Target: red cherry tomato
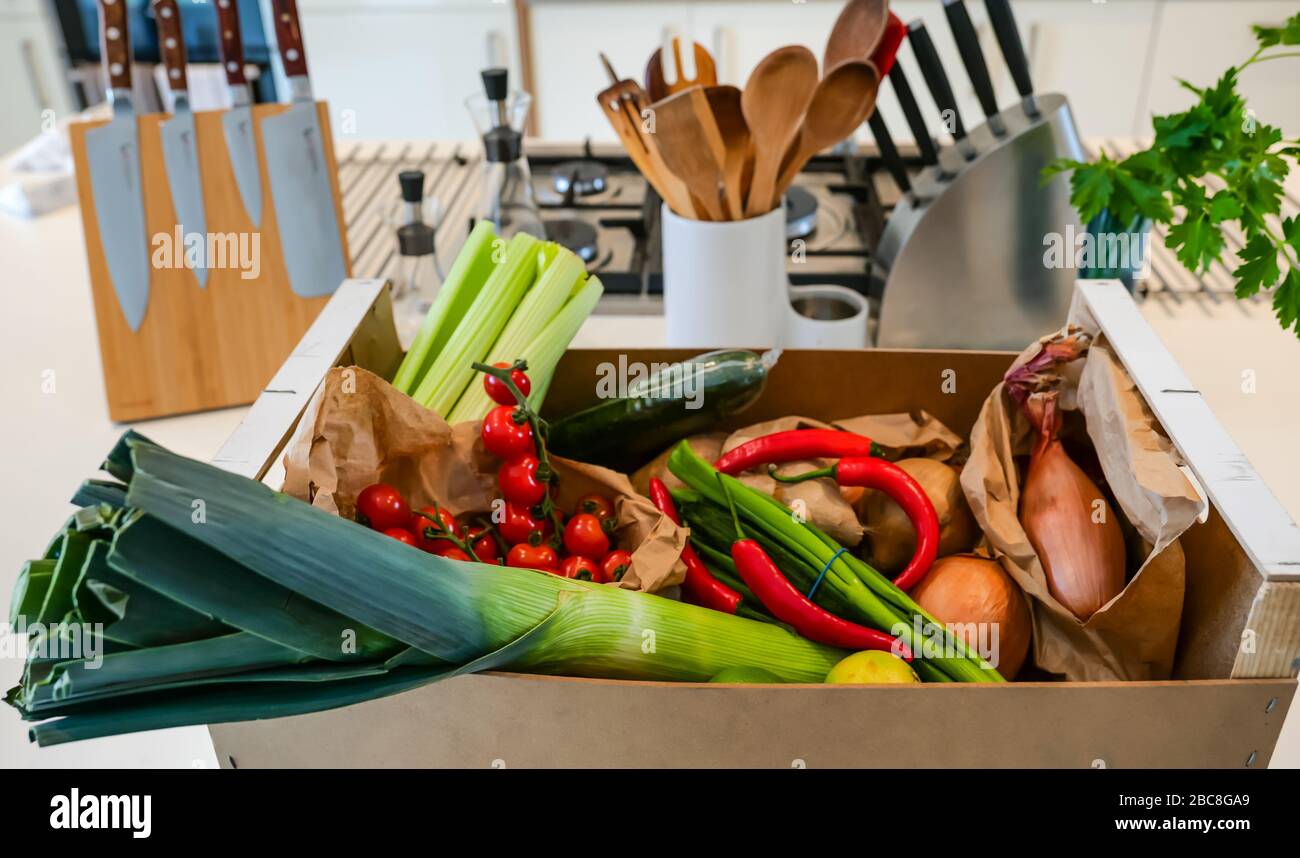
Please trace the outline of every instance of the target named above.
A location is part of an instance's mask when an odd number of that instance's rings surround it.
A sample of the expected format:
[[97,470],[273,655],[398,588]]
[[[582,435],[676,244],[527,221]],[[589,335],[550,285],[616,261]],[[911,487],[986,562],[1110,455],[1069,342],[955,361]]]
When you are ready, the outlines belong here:
[[546,494],[547,486],[538,480],[537,471],[539,464],[538,457],[530,453],[512,459],[503,464],[498,472],[498,484],[504,498],[509,502],[530,507],[540,502]]
[[588,513],[596,516],[602,523],[606,520],[614,518],[614,510],[613,503],[606,497],[599,494],[593,493],[585,495],[578,500],[575,509],[575,513]]
[[472,560],[463,550],[448,542],[444,542],[445,548],[440,548],[431,553],[437,556],[449,559],[467,562]]
[[511,548],[507,556],[506,565],[519,568],[527,568],[545,571],[558,571],[558,558],[554,549],[547,545],[538,545],[518,544]]
[[436,538],[444,531],[459,537],[462,533],[461,526],[447,509],[432,505],[423,507],[411,515],[409,528],[418,538],[423,549],[432,553],[434,548],[454,544],[445,539]]
[[527,544],[534,541],[541,541],[549,534],[550,522],[533,516],[529,508],[508,502],[505,504],[504,520],[497,524],[498,531],[509,544]]
[[378,483],[365,487],[356,498],[356,516],[358,521],[376,530],[384,531],[394,528],[406,528],[409,522],[410,511],[406,501],[398,490],[386,484]]
[[389,528],[383,531],[384,535],[392,538],[398,541],[413,547],[419,547],[416,537],[407,530],[400,528]]
[[[501,380],[493,376],[484,374],[484,389],[493,401],[501,405],[516,406],[517,402],[513,394]],[[526,398],[531,392],[531,383],[527,375],[521,370],[511,370],[510,379]],[[505,362],[498,362],[493,365],[501,369],[509,368],[512,364]]]
[[493,455],[506,461],[520,455],[536,453],[531,425],[527,422],[517,423],[513,420],[514,407],[503,405],[492,409],[484,419],[481,429],[481,435],[485,448]]
[[562,577],[579,580],[585,580],[597,583],[605,583],[606,579],[599,565],[592,559],[576,555],[572,555],[564,559],[561,564],[559,573]]
[[472,552],[479,561],[487,563],[499,563],[500,555],[498,545],[491,532],[486,527],[471,527],[467,533],[467,538],[470,542]]
[[564,528],[563,540],[566,550],[572,554],[596,560],[602,558],[609,552],[610,544],[599,519],[591,513],[581,513],[572,517]]
[[608,581],[620,581],[631,568],[632,560],[631,556],[627,551],[615,550],[607,554],[601,562],[602,572]]

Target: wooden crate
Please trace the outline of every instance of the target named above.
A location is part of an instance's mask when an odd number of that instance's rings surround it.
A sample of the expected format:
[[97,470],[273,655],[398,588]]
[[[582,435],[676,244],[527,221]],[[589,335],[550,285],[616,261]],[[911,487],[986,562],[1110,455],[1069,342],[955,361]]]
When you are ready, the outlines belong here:
[[[1187,558],[1187,591],[1174,681],[1121,683],[1022,682],[1003,685],[839,686],[717,686],[689,683],[628,682],[496,673],[461,677],[381,700],[301,717],[210,726],[219,761],[226,767],[299,766],[686,766],[1265,767],[1296,690],[1295,672],[1300,651],[1300,531],[1269,492],[1117,283],[1082,283],[1076,298],[1101,328],[1212,501],[1209,516],[1183,537]],[[785,352],[763,396],[742,423],[795,412],[823,418],[924,407],[960,434],[968,434],[984,398],[1014,357],[1010,353],[878,350],[857,352]],[[400,358],[387,293],[378,281],[347,281],[215,460],[224,468],[261,480],[272,468],[305,405],[330,366],[354,363],[390,375]],[[591,379],[596,365],[617,352],[572,349],[560,364],[558,378]],[[560,413],[591,398],[590,385],[555,383],[547,407]],[[907,380],[936,374],[957,367],[961,381],[954,396]],[[571,711],[612,726],[608,731],[572,730]],[[689,356],[680,351],[652,350],[629,354],[629,359],[660,361]]]

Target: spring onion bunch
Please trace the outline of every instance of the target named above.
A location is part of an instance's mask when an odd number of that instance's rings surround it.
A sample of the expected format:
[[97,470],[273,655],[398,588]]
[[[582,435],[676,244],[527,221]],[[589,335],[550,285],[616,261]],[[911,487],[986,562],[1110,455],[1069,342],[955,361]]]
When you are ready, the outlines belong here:
[[65,635],[87,623],[103,626],[102,645],[94,655],[33,646],[18,684],[5,699],[34,725],[30,735],[42,745],[165,727],[276,717],[312,712],[386,696],[459,674],[492,669],[605,678],[703,682],[728,667],[760,666],[787,682],[818,682],[845,653],[804,640],[778,625],[731,616],[652,595],[521,569],[456,561],[430,555],[244,478],[172,453],[128,432],[104,465],[117,480],[86,482],[73,501],[84,505],[57,536],[43,557],[28,564],[20,577],[11,620]]

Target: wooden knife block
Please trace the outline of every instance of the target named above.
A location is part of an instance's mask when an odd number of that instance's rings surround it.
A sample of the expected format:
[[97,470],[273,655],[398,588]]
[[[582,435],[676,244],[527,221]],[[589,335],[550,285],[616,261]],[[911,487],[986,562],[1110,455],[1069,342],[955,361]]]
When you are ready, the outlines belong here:
[[[133,421],[251,403],[259,395],[329,298],[303,298],[292,292],[286,271],[262,146],[261,121],[289,107],[280,103],[253,106],[263,198],[261,231],[256,230],[245,213],[227,151],[220,110],[194,114],[208,234],[236,233],[249,242],[260,231],[257,248],[260,266],[257,276],[246,280],[235,259],[222,268],[210,267],[206,287],[201,289],[192,270],[184,267],[156,267],[154,237],[169,232],[174,246],[176,219],[162,154],[160,127],[169,114],[149,114],[138,117],[144,207],[151,263],[148,305],[140,329],[132,332],[121,309],[103,253],[86,156],[85,133],[103,122],[76,123],[69,128],[110,418],[118,422]],[[327,104],[318,101],[317,107],[338,222],[344,224]],[[350,274],[346,231],[341,229],[340,238]]]

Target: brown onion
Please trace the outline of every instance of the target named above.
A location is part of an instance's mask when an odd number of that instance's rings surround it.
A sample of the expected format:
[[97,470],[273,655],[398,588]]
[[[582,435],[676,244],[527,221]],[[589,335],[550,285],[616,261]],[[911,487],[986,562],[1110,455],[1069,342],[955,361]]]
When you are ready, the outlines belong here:
[[[970,550],[978,537],[978,529],[960,485],[958,472],[950,465],[928,458],[901,459],[896,464],[916,480],[934,505],[940,524],[939,557]],[[871,564],[881,572],[892,574],[902,570],[912,558],[916,545],[914,528],[903,510],[882,491],[867,491],[858,507],[860,518],[870,540]]]
[[[956,630],[971,649],[979,649],[979,630],[974,624],[988,624],[997,631],[996,667],[1005,679],[1014,679],[1025,659],[1031,638],[1031,623],[1029,610],[1020,588],[995,560],[964,554],[940,558],[910,595],[920,606],[944,624],[973,624]],[[985,642],[992,643],[992,631],[985,630]]]

